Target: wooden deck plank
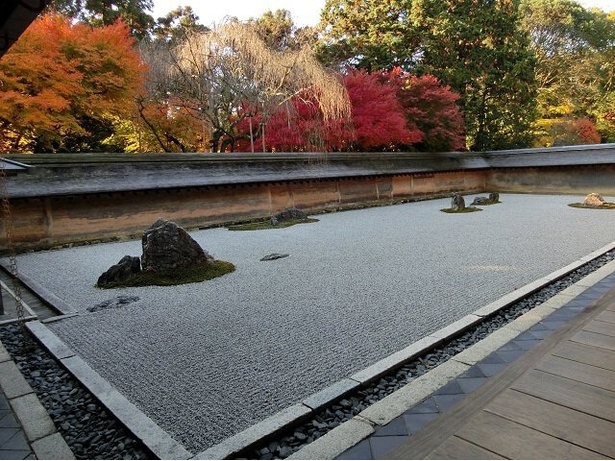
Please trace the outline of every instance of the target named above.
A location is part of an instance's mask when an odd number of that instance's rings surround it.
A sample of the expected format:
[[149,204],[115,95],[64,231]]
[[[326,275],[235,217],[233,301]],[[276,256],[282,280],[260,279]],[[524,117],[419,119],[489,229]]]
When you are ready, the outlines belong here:
[[615,458],[615,444],[612,439],[615,435],[615,423],[598,418],[516,391],[508,389],[486,407],[486,411],[493,413],[521,424],[582,447],[596,452],[608,457]]
[[445,442],[427,456],[425,459],[455,459],[476,460],[505,459],[492,452],[486,450],[467,441],[454,436],[448,438]]
[[571,339],[572,341],[592,346],[610,350],[611,351],[615,351],[615,337],[605,335],[588,331],[578,331]]
[[589,322],[583,327],[583,331],[591,331],[595,333],[599,333],[602,335],[611,336],[615,336],[615,327],[612,323],[599,321],[601,320],[595,319]]
[[600,321],[595,319],[590,321],[587,325],[583,327],[582,331],[588,331],[601,334],[612,337],[615,337],[615,326],[611,323]]
[[461,438],[509,459],[609,459],[604,456],[535,430],[489,412],[482,411],[459,431],[456,435]]
[[[613,389],[615,338],[611,332],[613,325],[606,321],[595,322],[602,325],[589,327],[611,334],[604,334],[584,329],[600,314],[615,309],[615,292],[614,288],[592,308],[585,310],[559,330],[542,341],[537,347],[526,353],[481,387],[387,454],[387,459],[425,459],[446,458],[467,459],[498,455],[509,458],[568,459],[613,457],[612,434],[615,423],[615,393]],[[512,399],[508,402],[499,400],[503,393],[520,396],[525,405]],[[477,446],[485,450],[472,455]],[[517,406],[518,414],[511,413]],[[532,401],[541,403],[532,406]]]
[[533,370],[514,383],[511,388],[542,399],[610,421],[615,423],[615,392],[610,391],[576,381],[537,370]]
[[615,372],[605,369],[559,357],[553,356],[549,356],[537,364],[536,369],[544,371],[552,374],[595,386],[604,389],[615,392]]
[[559,346],[553,351],[553,355],[569,359],[574,361],[579,362],[613,371],[615,371],[615,358],[612,353],[607,350],[586,345],[570,341],[566,341]]
[[611,323],[615,324],[615,311],[609,311],[605,310],[597,316],[596,315],[596,320],[604,322]]

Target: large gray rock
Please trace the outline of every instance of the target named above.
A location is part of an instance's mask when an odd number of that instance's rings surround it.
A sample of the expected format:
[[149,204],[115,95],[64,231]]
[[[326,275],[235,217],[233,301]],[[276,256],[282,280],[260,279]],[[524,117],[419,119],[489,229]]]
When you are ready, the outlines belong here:
[[600,194],[594,193],[589,193],[585,198],[583,203],[585,206],[592,207],[600,207],[604,205],[605,204],[605,200]]
[[126,255],[116,264],[112,266],[100,276],[97,282],[97,286],[102,287],[107,287],[123,283],[128,280],[131,276],[140,272],[141,270],[140,258]]
[[214,260],[186,231],[175,223],[167,220],[159,219],[145,231],[142,237],[142,249],[143,253],[141,259],[143,271],[168,272],[180,268],[188,267],[205,262]]
[[458,193],[454,193],[452,197],[451,204],[451,210],[455,212],[463,211],[466,207],[464,198]]

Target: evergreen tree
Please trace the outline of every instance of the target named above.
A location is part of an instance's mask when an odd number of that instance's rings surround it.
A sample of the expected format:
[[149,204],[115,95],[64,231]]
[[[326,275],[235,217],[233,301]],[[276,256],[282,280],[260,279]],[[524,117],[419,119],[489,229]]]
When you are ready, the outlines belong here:
[[536,83],[534,73],[535,57],[529,46],[529,36],[519,28],[519,9],[518,0],[415,0],[412,20],[424,28],[423,57],[420,65],[422,73],[432,73],[461,95],[460,103],[466,120],[466,134],[470,148],[474,150],[505,149],[529,146],[531,139],[531,125],[535,118]]
[[121,19],[127,24],[131,31],[131,35],[139,39],[144,38],[148,36],[154,24],[154,18],[147,12],[153,10],[153,0],[52,0],[50,6],[54,10],[61,14],[96,27],[110,25]]
[[320,59],[327,65],[351,66],[372,72],[399,67],[407,71],[414,65],[420,37],[419,30],[408,23],[411,0],[327,0],[321,15],[321,39],[316,51]]

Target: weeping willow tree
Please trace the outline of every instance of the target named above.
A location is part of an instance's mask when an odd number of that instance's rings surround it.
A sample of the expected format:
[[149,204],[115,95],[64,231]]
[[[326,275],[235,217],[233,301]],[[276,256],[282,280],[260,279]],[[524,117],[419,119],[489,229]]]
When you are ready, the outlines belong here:
[[[262,137],[264,150],[265,128],[268,120],[277,109],[294,97],[304,94],[310,94],[310,101],[317,105],[325,120],[349,118],[351,109],[347,92],[335,76],[322,67],[307,47],[299,50],[277,51],[269,48],[250,25],[237,22],[229,22],[209,31],[191,34],[179,45],[168,50],[168,56],[160,60],[162,67],[153,73],[159,81],[164,81],[167,96],[172,103],[173,110],[184,110],[200,120],[203,132],[203,138],[207,137],[210,151],[217,152],[231,150],[239,135],[238,126],[242,121],[248,119],[250,123],[250,137],[254,151],[253,139]],[[258,115],[258,123],[253,126],[252,119]]]

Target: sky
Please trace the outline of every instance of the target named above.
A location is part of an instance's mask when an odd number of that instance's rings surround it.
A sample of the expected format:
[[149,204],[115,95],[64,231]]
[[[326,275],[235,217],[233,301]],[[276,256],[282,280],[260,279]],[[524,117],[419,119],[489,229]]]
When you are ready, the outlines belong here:
[[[290,11],[293,20],[296,26],[315,25],[319,20],[321,10],[324,6],[326,0],[154,0],[154,9],[153,14],[154,18],[161,17],[178,6],[191,5],[202,24],[210,26],[222,22],[225,17],[234,16],[242,20],[259,17],[265,12],[269,10],[285,9]],[[576,0],[586,7],[597,7],[607,11],[615,10],[615,0]]]

